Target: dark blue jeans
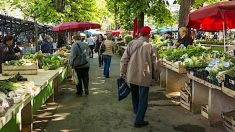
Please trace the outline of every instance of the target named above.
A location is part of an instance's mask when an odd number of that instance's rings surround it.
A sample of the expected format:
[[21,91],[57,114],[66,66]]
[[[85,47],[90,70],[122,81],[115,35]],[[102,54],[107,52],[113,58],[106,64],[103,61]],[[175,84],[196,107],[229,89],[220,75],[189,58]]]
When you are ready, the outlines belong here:
[[107,78],[109,78],[109,72],[110,68],[111,60],[112,57],[108,55],[103,55],[104,66],[103,75]]
[[136,115],[135,123],[138,124],[142,123],[144,120],[145,114],[147,109],[148,103],[148,97],[149,91],[149,87],[139,86],[134,84],[130,84],[130,85],[132,92],[132,98],[133,110]]

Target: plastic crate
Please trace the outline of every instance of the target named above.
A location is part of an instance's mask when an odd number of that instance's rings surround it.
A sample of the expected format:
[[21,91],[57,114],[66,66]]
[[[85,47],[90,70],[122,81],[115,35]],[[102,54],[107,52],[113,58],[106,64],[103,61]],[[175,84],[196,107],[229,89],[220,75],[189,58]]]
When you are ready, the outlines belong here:
[[235,90],[235,77],[232,77],[226,74],[225,75],[225,79],[224,86],[230,89]]

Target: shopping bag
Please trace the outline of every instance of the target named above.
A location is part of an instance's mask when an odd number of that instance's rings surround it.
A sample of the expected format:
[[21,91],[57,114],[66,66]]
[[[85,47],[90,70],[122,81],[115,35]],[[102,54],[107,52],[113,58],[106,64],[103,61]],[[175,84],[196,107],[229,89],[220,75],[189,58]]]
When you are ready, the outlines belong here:
[[130,88],[126,82],[125,79],[121,78],[119,78],[118,80],[117,78],[118,90],[118,100],[120,101],[126,98],[129,94],[131,90],[130,89]]
[[76,69],[72,69],[72,80],[75,85],[77,85],[79,82],[77,74],[75,70]]

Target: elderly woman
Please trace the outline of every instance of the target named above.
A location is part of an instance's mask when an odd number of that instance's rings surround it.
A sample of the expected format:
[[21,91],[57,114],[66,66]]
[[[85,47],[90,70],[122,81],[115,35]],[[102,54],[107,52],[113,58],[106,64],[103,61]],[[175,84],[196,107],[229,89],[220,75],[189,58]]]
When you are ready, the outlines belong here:
[[190,36],[187,28],[185,27],[181,27],[179,30],[179,37],[177,47],[187,47],[188,45],[192,45],[193,44],[193,40],[191,36]]

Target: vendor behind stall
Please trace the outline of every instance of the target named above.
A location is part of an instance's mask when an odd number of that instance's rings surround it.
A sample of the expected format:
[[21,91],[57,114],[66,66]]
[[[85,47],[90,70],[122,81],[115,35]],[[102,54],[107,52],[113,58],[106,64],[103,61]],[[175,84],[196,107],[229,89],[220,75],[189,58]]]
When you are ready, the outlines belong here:
[[13,40],[13,36],[6,36],[4,39],[4,43],[0,45],[0,73],[2,73],[2,63],[5,63],[7,61],[16,60],[20,59],[21,55],[20,57],[20,53],[15,53],[14,49]]
[[187,28],[185,27],[181,27],[179,30],[179,37],[177,45],[177,47],[183,48],[181,47],[187,47],[188,45],[192,45],[193,44],[193,40],[191,36],[190,36]]

